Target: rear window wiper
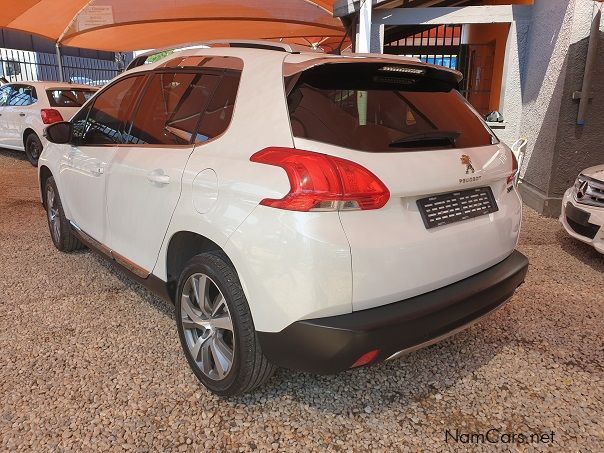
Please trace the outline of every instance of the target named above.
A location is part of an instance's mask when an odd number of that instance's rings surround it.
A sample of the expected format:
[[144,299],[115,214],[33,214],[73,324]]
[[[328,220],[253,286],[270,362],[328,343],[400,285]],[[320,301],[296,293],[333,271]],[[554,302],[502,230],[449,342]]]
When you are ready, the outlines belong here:
[[388,145],[391,147],[403,147],[407,148],[420,147],[427,147],[434,146],[439,147],[448,146],[455,147],[456,140],[460,135],[460,133],[455,131],[434,131],[430,132],[426,132],[414,134],[395,140]]

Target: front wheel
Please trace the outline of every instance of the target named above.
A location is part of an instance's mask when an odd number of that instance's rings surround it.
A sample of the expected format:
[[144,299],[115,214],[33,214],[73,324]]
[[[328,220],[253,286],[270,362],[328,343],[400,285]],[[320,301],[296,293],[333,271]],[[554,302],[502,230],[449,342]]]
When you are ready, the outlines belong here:
[[181,276],[178,287],[176,305],[177,326],[184,353],[191,368],[203,385],[215,394],[222,396],[233,396],[252,390],[266,382],[272,375],[275,368],[267,360],[262,353],[254,327],[248,304],[235,270],[225,254],[219,251],[198,255],[190,261]]
[[38,161],[43,150],[43,146],[41,141],[38,136],[34,133],[30,133],[27,137],[25,143],[25,150],[27,158],[34,167],[38,167]]

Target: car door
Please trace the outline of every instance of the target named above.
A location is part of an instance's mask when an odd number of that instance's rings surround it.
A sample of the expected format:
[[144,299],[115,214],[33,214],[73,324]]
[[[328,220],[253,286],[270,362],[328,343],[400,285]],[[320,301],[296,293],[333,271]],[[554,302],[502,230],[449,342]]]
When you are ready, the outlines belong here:
[[24,148],[23,133],[26,127],[26,116],[34,114],[40,115],[35,110],[34,104],[37,102],[37,95],[35,87],[25,84],[13,85],[13,91],[8,101],[8,107],[6,113],[8,117],[7,121],[9,133],[7,146],[18,148]]
[[5,85],[0,88],[0,146],[8,146],[11,141],[11,137],[12,131],[10,130],[11,122],[11,117],[10,110],[8,103],[10,97],[13,91],[13,85]]
[[80,230],[102,244],[107,243],[106,172],[115,154],[116,146],[122,142],[121,132],[141,86],[144,82],[144,75],[124,77],[102,91],[73,118],[74,136],[71,146],[67,149],[60,162],[59,190],[69,218]]
[[140,276],[145,277],[152,271],[172,215],[180,197],[183,172],[196,142],[208,139],[195,134],[201,114],[211,97],[221,77],[220,71],[186,71],[178,70],[156,72],[150,77],[139,104],[124,135],[127,144],[116,149],[108,177],[107,201],[110,236],[109,245],[116,259]]

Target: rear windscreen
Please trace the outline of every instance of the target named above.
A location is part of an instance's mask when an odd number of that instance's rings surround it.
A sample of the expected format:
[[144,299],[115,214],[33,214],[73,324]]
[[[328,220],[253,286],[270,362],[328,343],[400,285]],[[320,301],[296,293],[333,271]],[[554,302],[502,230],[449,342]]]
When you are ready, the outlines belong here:
[[408,67],[369,63],[364,64],[349,63],[345,64],[326,64],[286,77],[285,84],[288,95],[288,106],[293,136],[368,152],[395,152],[430,149],[478,147],[497,143],[497,139],[485,123],[456,89],[456,83],[444,74],[441,78],[438,71],[431,71],[429,78],[424,70]]
[[81,107],[86,101],[92,97],[95,92],[93,90],[77,89],[52,89],[47,91],[48,96],[51,107]]

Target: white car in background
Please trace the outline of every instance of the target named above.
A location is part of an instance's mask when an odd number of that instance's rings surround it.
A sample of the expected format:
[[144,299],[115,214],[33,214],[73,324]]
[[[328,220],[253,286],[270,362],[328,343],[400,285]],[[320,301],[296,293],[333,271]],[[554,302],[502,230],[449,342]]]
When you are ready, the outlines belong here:
[[318,373],[334,373],[394,358],[457,332],[505,304],[525,278],[529,261],[515,249],[521,225],[521,201],[513,182],[518,165],[510,149],[500,142],[458,91],[461,73],[403,57],[376,55],[336,56],[298,50],[277,42],[225,42],[213,47],[175,52],[162,60],[128,70],[100,91],[67,123],[53,124],[45,130],[52,143],[41,156],[39,170],[40,186],[52,240],[59,250],[69,252],[86,245],[109,258],[114,265],[176,305],[176,322],[183,349],[193,372],[207,388],[220,395],[234,395],[260,386],[278,366]]
[[25,151],[28,159],[32,165],[37,166],[39,157],[47,142],[43,135],[43,131],[46,126],[55,122],[68,121],[89,98],[96,92],[97,88],[87,86],[54,82],[19,82],[5,84],[0,87],[0,147]]
[[577,178],[573,187],[569,188],[566,192],[563,199],[560,221],[568,233],[575,238],[593,246],[599,253],[604,253],[604,164],[585,169]]

